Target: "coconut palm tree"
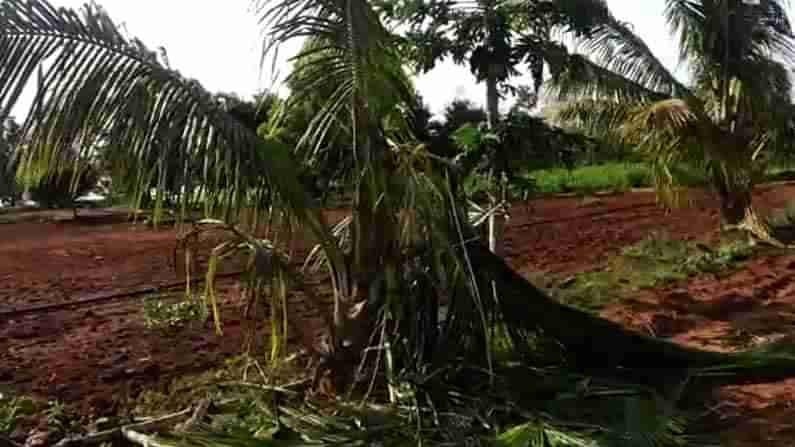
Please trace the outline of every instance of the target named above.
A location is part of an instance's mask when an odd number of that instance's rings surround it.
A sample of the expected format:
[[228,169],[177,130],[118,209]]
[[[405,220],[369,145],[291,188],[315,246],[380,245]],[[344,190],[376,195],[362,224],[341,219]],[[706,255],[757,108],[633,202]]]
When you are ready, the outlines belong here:
[[634,33],[630,25],[609,17],[591,34],[579,39],[576,46],[586,52],[561,59],[566,61],[553,68],[552,95],[563,103],[553,112],[557,120],[596,133],[619,138],[651,156],[654,163],[658,188],[663,195],[671,192],[675,184],[672,168],[678,163],[686,162],[702,166],[720,200],[722,223],[729,226],[740,226],[765,239],[770,239],[769,231],[752,206],[753,188],[770,155],[789,146],[792,134],[791,82],[788,67],[795,59],[792,29],[782,1],[711,0],[666,0],[666,18],[673,38],[678,38],[681,62],[689,71],[688,82],[682,82],[652,53],[647,44]]

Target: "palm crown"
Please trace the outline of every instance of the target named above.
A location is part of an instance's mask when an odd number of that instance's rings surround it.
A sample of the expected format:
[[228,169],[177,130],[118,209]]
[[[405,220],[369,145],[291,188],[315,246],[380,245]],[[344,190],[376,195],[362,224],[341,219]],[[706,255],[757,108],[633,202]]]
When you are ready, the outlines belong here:
[[655,164],[660,192],[670,192],[675,181],[671,168],[682,161],[698,164],[706,169],[713,187],[722,200],[722,216],[725,224],[753,223],[756,219],[751,206],[751,190],[763,160],[786,145],[791,134],[791,83],[786,65],[795,60],[791,26],[781,1],[771,0],[752,2],[737,0],[666,0],[666,17],[672,35],[679,37],[680,61],[689,69],[689,82],[683,83],[658,59],[628,25],[610,17],[592,33],[578,42],[589,56],[573,55],[557,68],[552,80],[552,94],[563,103],[555,112],[556,119],[592,132],[620,138],[650,155]]

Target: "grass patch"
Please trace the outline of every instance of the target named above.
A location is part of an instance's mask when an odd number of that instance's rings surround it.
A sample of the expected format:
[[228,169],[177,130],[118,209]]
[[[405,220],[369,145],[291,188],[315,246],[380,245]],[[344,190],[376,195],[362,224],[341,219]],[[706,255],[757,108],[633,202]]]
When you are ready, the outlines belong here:
[[18,427],[22,419],[39,414],[47,407],[42,403],[26,397],[7,396],[0,393],[0,434],[10,436]]
[[[537,170],[525,175],[535,183],[536,191],[542,194],[571,193],[587,195],[598,192],[609,191],[622,192],[637,188],[654,187],[653,174],[649,165],[644,163],[611,162],[598,165],[581,166],[572,170],[557,168]],[[705,182],[704,176],[697,170],[684,165],[675,169],[675,175],[681,185],[686,186],[702,186]]]
[[[543,194],[573,193],[577,194],[588,195],[598,192],[624,192],[636,188],[649,188],[654,186],[653,175],[651,168],[647,163],[639,162],[608,162],[603,164],[582,166],[569,171],[563,168],[550,168],[535,170],[525,175],[525,178],[533,182],[536,192]],[[685,165],[674,168],[674,175],[680,185],[691,187],[702,187],[707,183],[703,172],[697,168]],[[762,182],[791,181],[795,180],[795,169],[788,167],[774,166],[769,169]]]
[[80,425],[80,419],[67,408],[63,402],[38,400],[25,396],[18,396],[0,391],[0,435],[11,437],[17,430],[27,431],[36,420],[46,421],[48,427],[62,433],[73,430]]
[[575,193],[590,194],[600,191],[625,191],[633,188],[650,186],[652,182],[650,171],[647,166],[639,163],[609,163],[601,165],[579,167],[570,171],[566,169],[558,168],[547,169],[536,171],[528,175],[535,182],[537,191],[543,194],[562,193]]
[[209,318],[209,312],[202,297],[194,297],[190,299],[181,298],[176,300],[173,296],[156,296],[143,299],[143,312],[144,324],[148,329],[161,331],[167,333],[172,333],[186,327],[196,324],[203,324]]
[[634,292],[644,289],[653,289],[683,281],[698,273],[708,273],[717,274],[733,271],[753,255],[754,247],[745,241],[727,241],[716,247],[711,248],[699,243],[672,239],[660,234],[655,234],[631,246],[627,247],[618,255],[610,259],[607,266],[604,270],[582,273],[551,285],[552,293],[566,303],[590,311],[597,311],[609,304],[613,303]]

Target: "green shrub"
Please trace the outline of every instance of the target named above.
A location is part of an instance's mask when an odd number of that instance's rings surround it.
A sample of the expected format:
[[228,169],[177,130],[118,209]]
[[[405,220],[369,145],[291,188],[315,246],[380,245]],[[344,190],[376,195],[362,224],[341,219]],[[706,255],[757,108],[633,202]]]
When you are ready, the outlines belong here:
[[[570,171],[560,168],[553,168],[537,170],[526,175],[531,178],[538,184],[538,191],[545,194],[564,193],[570,193],[589,194],[602,191],[627,191],[634,188],[643,188],[655,186],[651,167],[647,163],[635,162],[631,163],[619,162],[612,162],[598,165],[582,166]],[[703,173],[699,168],[685,165],[680,165],[673,169],[673,174],[679,184],[683,186],[697,187],[705,185],[706,181]]]
[[578,167],[570,171],[560,168],[546,169],[533,172],[529,176],[537,183],[539,192],[548,194],[557,193],[567,193],[572,192],[582,194],[591,194],[601,191],[626,191],[632,188],[651,186],[651,175],[647,166],[637,163],[607,163],[600,165]]
[[75,182],[72,180],[74,175],[72,170],[67,170],[59,175],[55,175],[41,180],[41,182],[31,187],[30,191],[33,200],[48,208],[66,208],[74,206],[75,199],[91,190],[96,186],[99,179],[99,172],[94,169],[88,169],[79,174]]
[[144,322],[147,328],[156,330],[169,331],[174,331],[196,322],[204,323],[209,316],[209,312],[202,299],[192,298],[175,302],[157,298],[150,298],[144,300],[143,308],[144,312]]

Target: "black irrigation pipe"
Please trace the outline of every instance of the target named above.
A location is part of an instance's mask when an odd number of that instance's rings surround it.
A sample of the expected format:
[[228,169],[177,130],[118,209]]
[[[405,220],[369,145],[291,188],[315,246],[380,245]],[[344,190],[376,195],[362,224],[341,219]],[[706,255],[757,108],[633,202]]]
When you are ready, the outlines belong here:
[[[185,286],[187,282],[183,280],[162,285],[128,292],[122,292],[106,295],[101,295],[90,298],[70,301],[62,303],[39,306],[8,311],[0,312],[0,320],[5,319],[33,314],[42,313],[67,309],[117,300],[124,298],[133,298],[163,290],[173,289],[181,286]],[[243,271],[234,272],[219,274],[215,277],[222,279],[241,275]],[[191,281],[194,284],[205,281],[202,279],[196,279]]]
[[[159,291],[171,289],[186,285],[186,281],[180,281],[130,292],[124,292],[107,295],[102,295],[80,300],[75,300],[67,302],[8,311],[0,312],[0,319],[5,319],[33,314],[60,310],[117,300],[123,298],[133,298]],[[773,182],[766,184],[758,185],[757,188],[761,189],[765,189],[777,186],[795,183],[791,181],[784,181],[780,182]],[[609,210],[611,212],[647,207],[651,204],[638,204],[615,210]],[[216,277],[221,279],[241,275],[242,271],[219,274]],[[521,227],[538,225],[539,224],[555,222],[553,219],[548,221],[532,222]],[[575,219],[586,217],[597,217],[593,214],[590,215],[578,216]],[[203,278],[190,281],[193,283],[198,283],[203,282]]]

